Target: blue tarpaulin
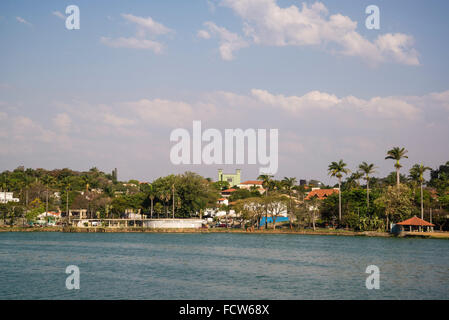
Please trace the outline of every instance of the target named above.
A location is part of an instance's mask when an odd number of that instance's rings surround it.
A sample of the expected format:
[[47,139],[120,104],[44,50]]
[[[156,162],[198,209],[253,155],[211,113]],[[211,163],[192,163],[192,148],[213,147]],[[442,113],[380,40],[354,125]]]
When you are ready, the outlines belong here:
[[[275,220],[276,223],[280,222],[284,222],[289,221],[289,218],[287,217],[277,217]],[[260,222],[260,226],[264,226],[265,224],[265,217],[262,217]],[[268,217],[267,221],[268,223],[272,223],[273,221],[272,217]]]

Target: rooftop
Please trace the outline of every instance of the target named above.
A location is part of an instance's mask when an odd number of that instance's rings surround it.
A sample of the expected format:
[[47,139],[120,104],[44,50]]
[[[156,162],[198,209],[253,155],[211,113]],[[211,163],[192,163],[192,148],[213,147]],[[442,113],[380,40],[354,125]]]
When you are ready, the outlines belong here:
[[256,180],[250,180],[243,182],[240,184],[245,185],[262,185],[263,183],[262,181]]
[[413,226],[434,226],[434,224],[432,224],[426,221],[415,216],[411,218],[398,223],[397,223],[398,225]]
[[334,193],[338,193],[339,191],[339,190],[335,188],[336,189],[317,189],[313,190],[306,196],[305,200],[310,200],[315,196],[319,197],[317,198],[321,200],[322,200],[326,198],[330,195]]

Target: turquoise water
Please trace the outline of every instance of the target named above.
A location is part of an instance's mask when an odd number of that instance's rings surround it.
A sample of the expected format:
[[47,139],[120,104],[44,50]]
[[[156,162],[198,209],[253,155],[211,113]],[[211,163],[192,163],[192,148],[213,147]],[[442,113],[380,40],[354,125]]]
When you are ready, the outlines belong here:
[[[0,299],[449,299],[449,241],[443,240],[294,235],[215,234],[187,234],[91,233],[0,233]],[[367,290],[365,286],[366,275],[365,270],[368,265],[377,265],[380,270],[380,290]],[[80,270],[80,290],[68,290],[65,286],[66,277],[65,268],[69,265],[77,265]]]

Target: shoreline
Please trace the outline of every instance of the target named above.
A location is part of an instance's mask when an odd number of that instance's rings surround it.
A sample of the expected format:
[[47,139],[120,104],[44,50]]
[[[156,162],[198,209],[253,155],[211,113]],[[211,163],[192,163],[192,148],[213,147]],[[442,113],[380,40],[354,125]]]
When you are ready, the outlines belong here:
[[322,229],[314,231],[313,230],[277,229],[247,231],[244,229],[217,229],[219,228],[203,229],[185,228],[173,229],[133,228],[135,227],[121,228],[84,227],[44,227],[40,228],[20,227],[7,227],[1,226],[0,232],[53,232],[76,233],[197,233],[202,234],[223,233],[246,234],[281,234],[304,235],[323,235],[346,236],[382,237],[395,238],[393,237],[408,238],[439,239],[449,239],[449,232],[403,232],[400,236],[396,236],[390,233],[385,232],[369,231],[360,232],[345,230],[334,230]]

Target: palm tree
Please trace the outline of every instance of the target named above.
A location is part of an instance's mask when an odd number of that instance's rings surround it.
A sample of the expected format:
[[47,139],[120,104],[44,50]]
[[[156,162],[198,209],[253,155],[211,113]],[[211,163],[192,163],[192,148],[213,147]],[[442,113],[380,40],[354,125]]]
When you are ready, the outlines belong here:
[[366,183],[367,197],[367,208],[369,208],[369,187],[370,175],[374,173],[375,173],[375,168],[374,164],[369,164],[366,162],[361,162],[363,163],[359,165],[359,168],[365,176]]
[[170,190],[166,190],[165,193],[166,209],[166,218],[169,218],[169,211],[168,206],[171,198],[171,194]]
[[32,177],[28,176],[30,175],[25,175],[24,180],[24,185],[26,190],[25,193],[25,199],[26,211],[28,211],[28,200],[29,190],[30,186],[33,181]]
[[421,165],[417,164],[415,164],[410,170],[410,175],[413,179],[414,177],[420,185],[421,207],[421,219],[424,219],[423,196],[423,191],[424,175],[425,171],[429,170],[433,170],[429,167],[427,167],[422,164]]
[[359,180],[363,177],[363,173],[356,171],[357,172],[353,172],[346,180],[346,184],[348,185],[349,189],[357,188],[361,185],[360,184]]
[[[166,211],[166,201],[167,201],[165,192],[164,191],[160,191],[158,198],[162,201],[164,207],[164,211]],[[158,219],[159,217],[159,212],[158,214]]]
[[48,215],[48,202],[49,194],[48,196],[49,188],[49,184],[52,184],[54,180],[55,179],[51,176],[47,174],[41,179],[46,187],[46,212]]
[[404,148],[394,147],[394,148],[388,151],[387,153],[387,157],[384,158],[387,159],[391,159],[396,160],[396,162],[394,166],[396,170],[397,182],[397,187],[399,190],[400,180],[400,168],[403,166],[398,162],[403,158],[407,158],[409,157],[405,155],[408,151]]
[[331,177],[335,177],[338,179],[339,191],[339,222],[341,222],[341,181],[343,174],[347,174],[351,171],[345,167],[348,165],[342,161],[344,160],[339,160],[339,162],[332,162],[328,167],[328,172]]
[[[262,184],[265,190],[265,197],[269,196],[268,195],[268,190],[272,184],[271,179],[274,176],[267,174],[261,174],[263,175],[259,175],[257,179],[262,181]],[[268,215],[267,208],[265,205],[265,229],[269,228],[268,227]]]
[[149,197],[151,204],[151,209],[150,214],[151,220],[153,217],[153,205],[156,194],[154,186],[151,184],[149,184],[149,189],[150,187],[149,193]]
[[69,211],[69,194],[70,188],[71,186],[70,181],[68,177],[67,177],[63,180],[63,184],[65,188],[66,192],[66,221],[70,222]]
[[296,178],[292,177],[293,178],[284,177],[283,181],[282,179],[282,184],[284,188],[287,192],[289,197],[289,210],[288,214],[290,215],[290,229],[292,229],[293,206],[292,203],[292,191],[297,182]]
[[262,184],[265,190],[265,194],[267,195],[268,194],[268,190],[271,184],[271,178],[274,176],[266,174],[261,174],[263,175],[259,175],[257,179],[263,182],[262,183]]

